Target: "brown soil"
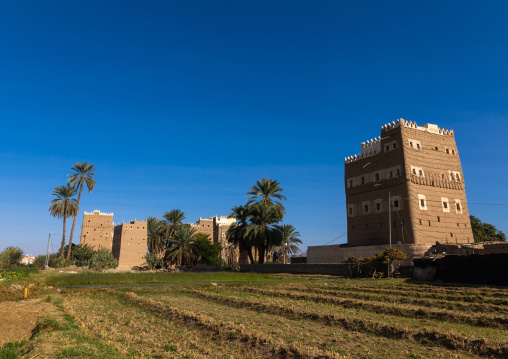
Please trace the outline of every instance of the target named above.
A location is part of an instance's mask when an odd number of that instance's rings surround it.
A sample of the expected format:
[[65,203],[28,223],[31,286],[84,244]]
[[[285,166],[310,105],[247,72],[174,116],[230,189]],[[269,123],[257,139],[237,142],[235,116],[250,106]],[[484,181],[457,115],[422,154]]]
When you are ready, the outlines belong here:
[[10,301],[0,302],[0,346],[8,342],[24,340],[30,338],[32,329],[35,327],[36,321],[50,312],[51,306],[47,303],[43,302],[39,299],[35,300],[29,300],[16,302]]

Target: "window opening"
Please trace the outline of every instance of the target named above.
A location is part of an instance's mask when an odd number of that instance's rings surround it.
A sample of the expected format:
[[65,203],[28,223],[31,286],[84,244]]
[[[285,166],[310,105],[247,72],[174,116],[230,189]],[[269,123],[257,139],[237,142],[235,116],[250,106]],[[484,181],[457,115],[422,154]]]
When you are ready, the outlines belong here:
[[368,213],[369,209],[369,206],[367,205],[364,206],[365,212],[366,213]]
[[399,206],[399,201],[397,200],[396,199],[393,203],[395,208],[398,208]]
[[361,177],[361,184],[365,184],[365,178],[363,177]]
[[392,178],[393,177],[393,173],[391,170],[389,173],[389,177]]
[[379,212],[381,209],[381,204],[379,203],[376,204],[376,208]]
[[445,209],[448,208],[448,203],[447,202],[443,202],[443,206]]
[[377,181],[381,180],[380,179],[379,173],[376,173],[375,176],[375,180]]
[[397,148],[397,144],[395,142],[392,146],[393,149],[396,149]]

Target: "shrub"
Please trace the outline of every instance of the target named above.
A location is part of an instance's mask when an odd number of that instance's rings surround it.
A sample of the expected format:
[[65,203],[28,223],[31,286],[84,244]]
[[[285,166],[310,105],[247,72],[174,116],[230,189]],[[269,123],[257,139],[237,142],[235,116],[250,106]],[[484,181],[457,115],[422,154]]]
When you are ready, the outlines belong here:
[[105,248],[100,248],[92,257],[90,263],[90,267],[95,270],[100,272],[106,269],[110,269],[118,267],[118,260],[115,259],[111,251]]
[[163,258],[159,257],[156,253],[148,253],[144,258],[146,261],[151,270],[155,269],[162,268],[164,262]]
[[11,246],[6,248],[0,253],[0,265],[14,265],[18,263],[20,263],[19,262],[23,256],[23,252],[19,247],[15,247]]
[[76,265],[81,266],[89,266],[92,258],[96,252],[92,247],[87,244],[83,244],[85,245],[72,245],[71,250],[71,259],[73,259],[74,260]]
[[212,243],[208,235],[202,236],[199,234],[197,234],[195,243],[193,251],[198,258],[198,264],[205,264],[209,266],[219,266],[219,254],[220,248],[218,243]]

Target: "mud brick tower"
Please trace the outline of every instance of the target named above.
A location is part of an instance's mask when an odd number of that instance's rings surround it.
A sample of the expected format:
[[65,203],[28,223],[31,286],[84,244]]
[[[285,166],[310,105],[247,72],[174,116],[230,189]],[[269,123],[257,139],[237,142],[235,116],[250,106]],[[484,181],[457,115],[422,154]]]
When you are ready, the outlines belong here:
[[118,268],[123,269],[129,269],[134,266],[141,266],[146,262],[144,257],[147,255],[147,221],[135,221],[119,224],[114,227],[114,236],[112,250],[113,256],[119,261]]
[[[473,242],[465,191],[464,179],[453,130],[444,130],[433,124],[426,124],[422,126],[401,119],[381,127],[381,136],[361,144],[361,153],[345,159],[345,186],[347,210],[348,236],[348,246],[388,245],[390,228],[393,244],[411,245],[420,249],[431,246],[438,241],[442,243],[464,243]],[[391,205],[391,219],[389,223],[389,209]]]
[[113,213],[103,213],[98,210],[94,210],[92,213],[84,212],[83,222],[80,240],[80,245],[87,244],[96,250],[102,247],[111,250],[113,242],[113,230],[114,226],[113,219]]

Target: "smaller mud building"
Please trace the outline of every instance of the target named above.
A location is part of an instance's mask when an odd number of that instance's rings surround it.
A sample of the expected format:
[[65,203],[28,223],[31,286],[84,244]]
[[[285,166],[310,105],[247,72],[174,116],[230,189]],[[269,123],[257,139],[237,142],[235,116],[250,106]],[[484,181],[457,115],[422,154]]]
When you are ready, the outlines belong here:
[[119,262],[118,268],[128,269],[134,266],[142,266],[145,262],[145,257],[147,253],[147,226],[146,221],[131,221],[127,223],[119,224],[115,226],[113,222],[113,213],[103,213],[95,209],[92,213],[84,212],[83,223],[80,240],[80,244],[87,244],[96,250],[102,247],[112,251],[113,255]]

